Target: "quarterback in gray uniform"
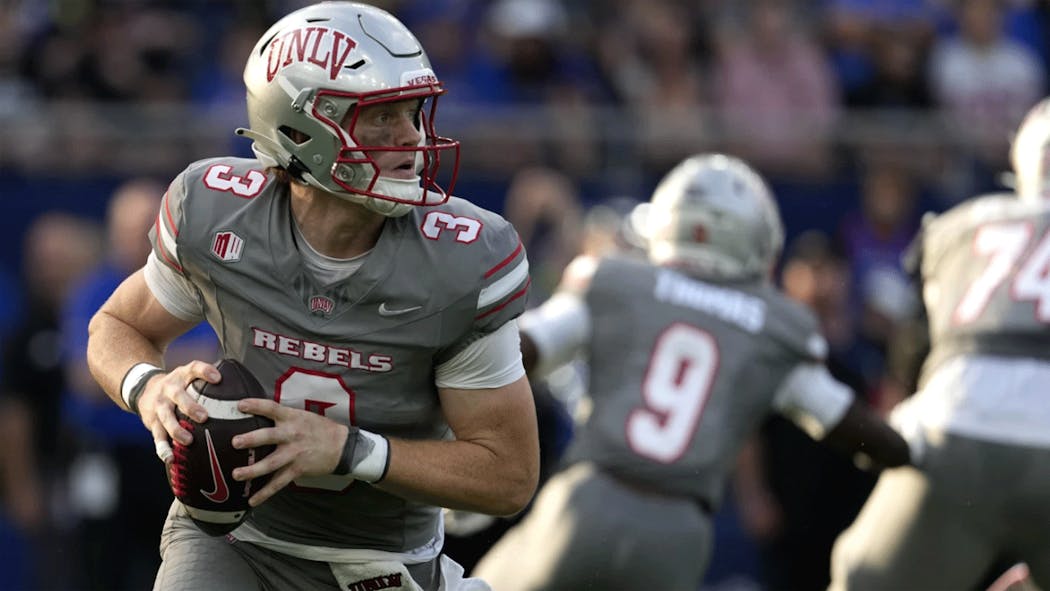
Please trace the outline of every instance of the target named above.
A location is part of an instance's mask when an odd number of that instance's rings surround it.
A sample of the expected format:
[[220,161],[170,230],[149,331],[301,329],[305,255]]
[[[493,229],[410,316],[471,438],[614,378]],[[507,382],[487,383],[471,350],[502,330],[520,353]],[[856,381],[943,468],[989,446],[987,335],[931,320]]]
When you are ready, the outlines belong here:
[[1028,112],[1012,144],[1011,155],[1017,194],[986,195],[966,201],[940,216],[927,218],[909,256],[921,283],[931,347],[919,377],[919,390],[894,410],[890,418],[907,437],[926,446],[923,471],[904,469],[885,471],[855,522],[837,540],[832,558],[832,589],[974,589],[997,573],[987,571],[1020,561],[1027,562],[1031,578],[1042,589],[1050,588],[1050,434],[1050,275],[1050,100],[1044,100]]
[[502,591],[552,589],[699,589],[712,546],[711,512],[718,508],[738,451],[768,413],[776,410],[794,418],[809,432],[854,453],[862,448],[879,465],[894,466],[909,461],[908,444],[893,430],[855,400],[852,391],[832,378],[822,363],[827,347],[810,312],[782,295],[768,280],[782,244],[782,225],[776,205],[763,179],[745,163],[727,155],[707,154],[688,158],[668,173],[653,193],[645,223],[649,260],[579,257],[567,269],[555,296],[520,320],[526,369],[541,374],[583,353],[589,368],[589,415],[578,428],[564,468],[544,485],[529,515],[496,544],[473,571]]
[[146,266],[122,284],[92,321],[87,355],[93,374],[117,404],[141,415],[163,459],[171,455],[171,441],[189,442],[192,435],[175,421],[175,408],[200,421],[207,414],[185,389],[192,380],[219,378],[211,359],[164,370],[157,368],[167,342],[205,318],[221,340],[224,355],[244,362],[274,398],[241,401],[239,411],[271,417],[276,427],[239,435],[238,447],[277,446],[267,458],[234,472],[239,481],[271,473],[271,481],[253,494],[250,518],[225,538],[206,536],[175,500],[161,536],[162,563],[154,589],[488,589],[484,582],[464,577],[460,566],[442,554],[443,530],[440,506],[503,516],[521,511],[535,492],[538,470],[538,439],[532,396],[522,363],[515,317],[523,313],[529,285],[527,257],[514,229],[499,216],[449,194],[434,181],[440,162],[458,167],[458,143],[434,133],[435,101],[444,92],[416,38],[390,14],[362,3],[326,2],[292,12],[266,32],[251,53],[244,72],[250,128],[237,131],[252,139],[257,159],[218,158],[191,163],[170,185],[150,236],[154,249]]

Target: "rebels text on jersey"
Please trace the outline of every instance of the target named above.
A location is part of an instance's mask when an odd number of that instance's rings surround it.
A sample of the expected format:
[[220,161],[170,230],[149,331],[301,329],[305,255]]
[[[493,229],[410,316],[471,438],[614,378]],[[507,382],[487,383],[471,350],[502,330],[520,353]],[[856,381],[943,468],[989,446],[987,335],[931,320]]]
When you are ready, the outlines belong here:
[[[525,252],[513,227],[501,217],[454,196],[442,206],[417,208],[401,218],[387,218],[378,242],[351,277],[326,281],[304,266],[291,212],[288,188],[256,160],[225,158],[196,162],[179,175],[170,187],[150,236],[157,259],[189,281],[199,293],[201,312],[219,336],[225,355],[245,362],[280,404],[320,413],[332,419],[396,437],[427,440],[452,437],[438,402],[435,368],[524,312],[530,280]],[[439,510],[410,502],[344,476],[301,478],[254,511],[250,525],[283,542],[333,547],[361,547],[400,551],[425,546],[438,534]],[[304,529],[303,523],[326,523],[326,533]]]

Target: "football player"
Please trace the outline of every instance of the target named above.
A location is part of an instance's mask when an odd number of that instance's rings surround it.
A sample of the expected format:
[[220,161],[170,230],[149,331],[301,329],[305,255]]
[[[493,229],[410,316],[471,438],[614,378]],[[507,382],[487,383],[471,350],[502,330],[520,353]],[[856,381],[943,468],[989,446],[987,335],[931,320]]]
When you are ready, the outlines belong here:
[[[277,446],[269,457],[234,472],[240,481],[271,473],[273,479],[251,496],[251,518],[225,538],[204,535],[175,501],[163,530],[156,589],[436,589],[479,588],[442,550],[441,506],[498,515],[515,514],[531,499],[537,482],[538,448],[534,404],[522,364],[515,318],[524,310],[530,280],[525,253],[514,229],[501,217],[449,194],[458,164],[459,143],[435,134],[435,105],[443,89],[416,37],[389,13],[361,3],[326,2],[299,9],[274,24],[253,48],[244,72],[250,128],[237,131],[252,139],[256,159],[216,158],[193,163],[172,181],[150,235],[154,249],[147,264],[121,285],[93,319],[87,353],[92,373],[117,404],[141,415],[161,455],[169,457],[172,440],[188,444],[192,435],[175,420],[174,408],[200,421],[207,413],[185,390],[195,377],[215,382],[219,374],[208,359],[160,370],[161,351],[177,335],[205,318],[220,338],[224,354],[246,364],[274,398],[240,401],[240,411],[271,417],[277,426],[240,435],[236,447]],[[447,191],[436,183],[439,164],[453,165]]]
[[854,524],[839,537],[832,556],[832,589],[968,589],[984,583],[992,569],[1024,560],[1036,585],[1050,589],[1050,506],[1046,505],[1050,487],[1050,409],[1045,398],[1050,390],[1050,276],[1050,170],[1050,100],[1044,100],[1027,113],[1010,148],[1016,193],[986,195],[964,202],[944,214],[926,219],[907,260],[921,284],[931,348],[922,366],[918,391],[895,409],[891,418],[909,438],[926,447],[923,472],[907,468],[885,471]]
[[649,260],[630,257],[579,257],[566,269],[556,295],[520,320],[526,369],[541,373],[583,353],[587,361],[591,411],[576,432],[565,467],[544,486],[529,514],[484,557],[474,572],[503,591],[549,589],[699,589],[712,547],[712,513],[718,508],[738,451],[768,413],[778,411],[795,418],[810,434],[853,452],[863,449],[878,465],[895,466],[909,462],[908,444],[829,374],[823,363],[827,348],[812,313],[783,296],[768,280],[784,239],[777,205],[763,179],[742,160],[719,154],[702,154],[685,159],[665,176],[652,196],[644,226]]

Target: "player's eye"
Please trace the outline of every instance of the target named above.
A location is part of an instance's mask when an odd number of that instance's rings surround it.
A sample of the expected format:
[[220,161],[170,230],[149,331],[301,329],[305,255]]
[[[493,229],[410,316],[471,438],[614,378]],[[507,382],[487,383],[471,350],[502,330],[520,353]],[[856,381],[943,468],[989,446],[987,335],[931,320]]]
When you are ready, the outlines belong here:
[[413,123],[413,126],[417,128],[420,126],[422,112],[424,105],[424,100],[419,100],[410,108],[406,110],[406,112]]

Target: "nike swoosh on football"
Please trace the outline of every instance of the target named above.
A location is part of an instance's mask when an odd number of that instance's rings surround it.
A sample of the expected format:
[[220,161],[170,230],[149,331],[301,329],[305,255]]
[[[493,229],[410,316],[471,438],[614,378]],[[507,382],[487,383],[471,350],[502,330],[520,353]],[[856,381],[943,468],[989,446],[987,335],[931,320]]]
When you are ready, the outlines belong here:
[[218,503],[224,503],[229,497],[229,490],[221,469],[220,465],[209,430],[205,430],[205,434],[214,486],[214,490],[210,492],[200,490],[201,494],[213,502]]
[[391,309],[386,306],[386,302],[384,302],[379,305],[378,311],[381,316],[395,316],[415,311],[421,309],[423,306],[416,306],[400,309]]

